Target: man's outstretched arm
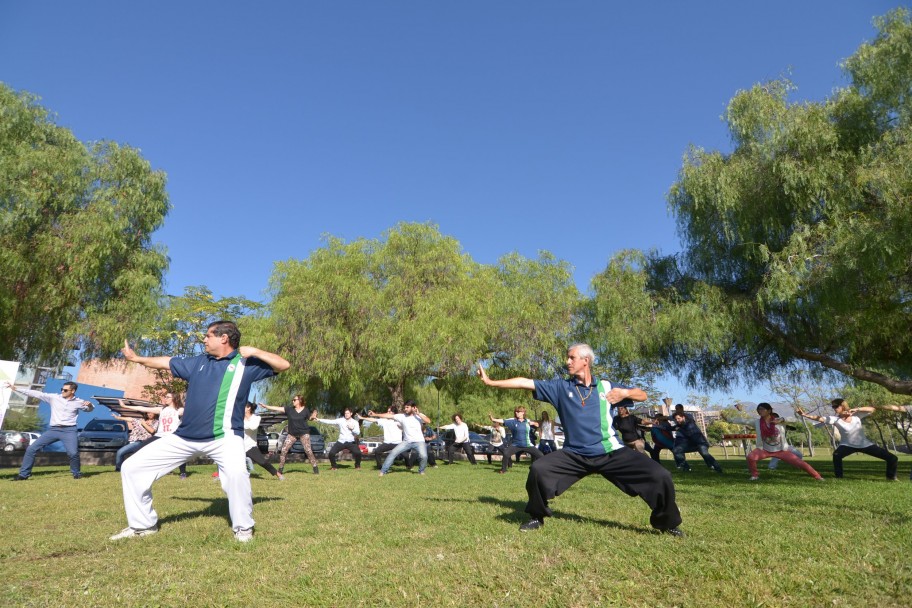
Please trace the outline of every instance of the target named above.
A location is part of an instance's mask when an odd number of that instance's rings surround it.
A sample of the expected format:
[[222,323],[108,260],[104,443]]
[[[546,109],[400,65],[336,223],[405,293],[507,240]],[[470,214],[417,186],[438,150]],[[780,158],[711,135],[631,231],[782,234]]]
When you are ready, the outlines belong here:
[[171,357],[167,356],[151,357],[145,357],[137,355],[125,338],[125,345],[121,352],[126,360],[153,369],[169,370]]
[[489,378],[481,364],[478,364],[477,374],[485,385],[497,388],[508,389],[535,390],[535,385],[534,380],[522,377],[518,377],[502,380],[493,380]]

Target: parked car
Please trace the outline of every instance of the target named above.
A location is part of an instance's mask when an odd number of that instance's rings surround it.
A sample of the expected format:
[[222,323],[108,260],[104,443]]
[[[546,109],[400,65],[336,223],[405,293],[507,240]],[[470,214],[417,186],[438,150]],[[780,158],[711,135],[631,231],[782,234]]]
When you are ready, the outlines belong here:
[[[359,448],[363,457],[369,454],[368,448],[365,442],[361,441],[359,444]],[[337,442],[331,442],[325,446],[327,451],[331,451],[333,446]]]
[[377,438],[372,438],[368,440],[363,441],[362,444],[366,446],[367,450],[366,454],[373,454],[377,447],[379,447],[383,442],[381,437]]
[[[265,431],[261,428],[257,436],[257,446],[262,453],[278,452],[284,444],[288,434],[284,430],[281,434]],[[325,440],[323,436],[316,427],[310,426],[310,438],[311,448],[315,456],[319,457],[324,454],[326,447]],[[304,454],[304,449],[300,441],[297,439],[290,450],[291,453]],[[271,435],[276,435],[274,444],[273,445]]]
[[41,435],[40,433],[30,432],[25,432],[24,435],[28,436],[30,441],[29,445],[33,444],[33,443],[39,439]]
[[22,451],[26,450],[30,443],[30,440],[27,434],[16,431],[0,431],[0,442],[2,442],[2,451],[7,452]]
[[469,434],[469,441],[476,455],[483,455],[492,454],[496,452],[488,439],[477,433],[470,431]]
[[78,448],[83,451],[92,450],[117,450],[128,443],[128,431],[124,422],[112,419],[96,419],[90,420],[84,429],[78,430]]

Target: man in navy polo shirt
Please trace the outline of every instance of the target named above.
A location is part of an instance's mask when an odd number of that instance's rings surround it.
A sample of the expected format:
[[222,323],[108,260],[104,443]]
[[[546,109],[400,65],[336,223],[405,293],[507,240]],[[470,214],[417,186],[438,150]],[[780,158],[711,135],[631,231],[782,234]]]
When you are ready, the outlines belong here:
[[514,410],[514,418],[504,419],[498,419],[489,414],[490,419],[492,423],[502,423],[511,433],[511,445],[502,447],[502,464],[499,473],[503,474],[507,473],[508,467],[513,456],[525,453],[530,455],[533,463],[545,455],[530,442],[530,426],[538,426],[538,422],[525,419],[526,408],[518,405]]
[[643,389],[614,386],[609,382],[595,380],[590,373],[595,354],[587,344],[576,344],[569,348],[567,358],[569,378],[544,381],[519,377],[505,380],[491,380],[482,366],[478,365],[478,375],[486,385],[498,388],[531,390],[534,398],[552,404],[557,410],[565,435],[563,449],[552,452],[533,462],[526,484],[529,500],[525,510],[532,518],[520,527],[521,532],[543,527],[545,517],[553,515],[546,502],[570,488],[575,482],[591,474],[600,474],[630,496],[640,496],[652,509],[650,523],[656,529],[677,536],[684,536],[678,527],[682,520],[675,501],[675,490],[670,473],[662,466],[641,454],[624,446],[617,438],[611,424],[616,404],[626,398],[639,402],[646,400],[647,396]]
[[129,527],[112,536],[111,540],[149,535],[158,531],[158,517],[152,506],[151,486],[156,480],[193,457],[202,454],[209,457],[217,464],[222,487],[228,497],[230,516],[235,537],[240,543],[252,540],[254,523],[252,493],[245,459],[243,419],[252,383],[270,377],[289,368],[290,364],[283,357],[249,346],[239,347],[241,335],[236,325],[229,321],[217,321],[209,325],[203,342],[206,354],[187,358],[138,356],[126,342],[122,352],[126,360],[154,369],[169,370],[177,378],[186,380],[188,385],[182,421],[176,432],[146,446],[124,464],[121,472],[125,507]]

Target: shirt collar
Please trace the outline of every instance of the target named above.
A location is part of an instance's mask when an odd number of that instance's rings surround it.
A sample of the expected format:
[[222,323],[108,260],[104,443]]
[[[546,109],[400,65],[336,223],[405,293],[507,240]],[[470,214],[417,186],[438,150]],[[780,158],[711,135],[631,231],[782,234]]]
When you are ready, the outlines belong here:
[[238,350],[233,350],[227,355],[223,357],[217,357],[211,354],[207,353],[207,355],[210,359],[215,361],[222,360],[231,360],[235,358],[238,354]]

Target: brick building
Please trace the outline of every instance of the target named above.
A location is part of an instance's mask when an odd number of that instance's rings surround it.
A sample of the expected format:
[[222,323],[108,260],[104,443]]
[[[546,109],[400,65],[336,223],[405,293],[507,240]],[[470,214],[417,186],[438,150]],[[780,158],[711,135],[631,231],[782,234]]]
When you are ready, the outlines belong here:
[[143,366],[136,364],[120,361],[109,363],[103,363],[96,360],[82,362],[76,380],[78,384],[87,384],[115,389],[124,391],[124,398],[146,399],[150,397],[143,392],[145,386],[154,384],[156,380],[155,373]]

